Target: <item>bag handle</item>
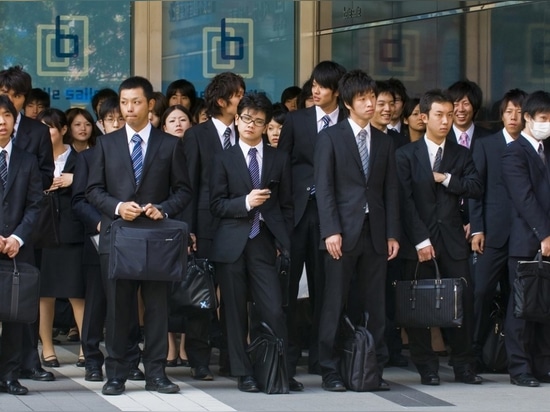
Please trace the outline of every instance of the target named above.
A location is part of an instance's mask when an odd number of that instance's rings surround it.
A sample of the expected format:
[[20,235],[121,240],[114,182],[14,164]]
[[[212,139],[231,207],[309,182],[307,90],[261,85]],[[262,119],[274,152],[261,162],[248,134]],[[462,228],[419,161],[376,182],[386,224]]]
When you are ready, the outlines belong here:
[[534,260],[538,261],[538,268],[541,269],[543,268],[543,258],[541,249],[539,249],[534,259]]
[[[434,265],[435,265],[436,279],[439,282],[441,282],[441,276],[438,264],[437,265],[437,261],[434,257],[430,260],[433,261]],[[417,274],[419,266],[421,262],[419,261],[417,261],[417,263],[414,276],[414,280],[416,283],[417,279]]]

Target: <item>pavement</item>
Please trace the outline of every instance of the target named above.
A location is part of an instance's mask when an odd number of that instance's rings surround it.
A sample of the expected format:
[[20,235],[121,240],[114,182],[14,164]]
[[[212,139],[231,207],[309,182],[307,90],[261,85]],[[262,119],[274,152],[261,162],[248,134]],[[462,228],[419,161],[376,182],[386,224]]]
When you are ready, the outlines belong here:
[[192,380],[189,367],[166,368],[168,376],[182,388],[178,394],[162,394],[146,391],[144,382],[126,381],[126,392],[120,396],[103,396],[100,391],[104,383],[84,381],[84,369],[76,367],[78,343],[63,343],[55,347],[62,367],[49,369],[55,373],[56,382],[38,382],[30,380],[21,380],[22,384],[29,388],[29,395],[15,396],[0,392],[0,412],[39,411],[201,411],[360,411],[426,411],[430,412],[481,411],[515,412],[539,411],[550,412],[550,384],[542,384],[537,388],[527,388],[510,385],[508,374],[483,374],[484,381],[482,385],[468,385],[454,382],[453,370],[447,364],[449,358],[441,358],[440,367],[441,386],[425,386],[420,384],[419,376],[412,366],[405,368],[392,367],[385,369],[384,377],[392,389],[386,392],[357,392],[333,393],[322,390],[320,376],[307,374],[307,368],[300,365],[296,378],[305,385],[305,391],[286,395],[268,395],[261,393],[245,393],[238,391],[236,378],[219,376],[215,349],[211,369],[215,375],[215,381],[205,382]]

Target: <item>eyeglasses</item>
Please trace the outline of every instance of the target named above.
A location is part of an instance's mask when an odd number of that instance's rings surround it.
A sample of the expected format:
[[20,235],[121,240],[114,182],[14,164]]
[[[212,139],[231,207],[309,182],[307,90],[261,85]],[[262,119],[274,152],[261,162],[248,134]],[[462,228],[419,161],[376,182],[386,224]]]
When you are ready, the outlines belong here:
[[258,118],[254,119],[250,116],[245,114],[241,115],[239,115],[239,117],[244,123],[249,124],[253,122],[255,126],[260,127],[261,127],[265,126],[266,122],[264,119],[262,119]]
[[123,117],[117,117],[119,118],[113,117],[106,117],[106,118],[102,120],[107,123],[114,123],[116,121],[120,123],[125,121]]

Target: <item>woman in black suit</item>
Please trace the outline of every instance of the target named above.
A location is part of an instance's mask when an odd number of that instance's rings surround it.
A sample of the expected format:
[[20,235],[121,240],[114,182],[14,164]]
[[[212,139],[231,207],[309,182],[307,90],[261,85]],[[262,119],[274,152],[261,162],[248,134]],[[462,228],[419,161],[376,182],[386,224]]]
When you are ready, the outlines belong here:
[[[72,307],[77,326],[81,331],[84,308],[84,298],[85,284],[82,272],[82,260],[84,233],[83,225],[73,215],[71,205],[73,173],[76,161],[77,153],[71,146],[63,143],[63,138],[68,128],[66,114],[57,109],[47,109],[39,115],[38,120],[50,127],[55,167],[53,183],[48,191],[52,193],[59,210],[59,223],[60,245],[53,247],[45,247],[42,251],[41,271],[40,316],[39,332],[43,347],[42,360],[44,366],[53,367],[59,366],[53,345],[52,332],[55,302],[55,298],[68,298]],[[81,347],[77,366],[85,366]]]

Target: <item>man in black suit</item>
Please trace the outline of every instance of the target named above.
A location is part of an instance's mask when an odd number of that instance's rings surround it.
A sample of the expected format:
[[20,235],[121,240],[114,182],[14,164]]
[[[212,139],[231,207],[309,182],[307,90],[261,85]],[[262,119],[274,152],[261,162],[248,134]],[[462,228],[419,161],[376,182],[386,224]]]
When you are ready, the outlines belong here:
[[[462,327],[446,329],[456,381],[477,385],[483,380],[475,374],[472,346],[473,301],[469,261],[469,247],[465,237],[460,214],[459,198],[477,198],[481,196],[482,186],[469,150],[457,144],[454,140],[446,138],[453,122],[453,100],[446,94],[438,90],[431,90],[423,95],[420,101],[421,116],[426,126],[426,133],[424,138],[404,146],[396,151],[397,170],[400,183],[400,199],[403,233],[400,255],[405,259],[405,277],[412,278],[418,263],[427,262],[436,257],[443,277],[464,277],[464,318]],[[431,345],[431,334],[429,328],[407,328],[411,358],[420,373],[422,385],[439,385],[439,360]],[[434,266],[430,262],[419,265],[417,278],[434,278]]]
[[[287,341],[287,332],[283,310],[281,289],[275,265],[277,254],[289,251],[293,214],[290,161],[287,154],[264,144],[262,137],[266,125],[271,119],[272,109],[270,100],[262,94],[251,94],[243,97],[238,106],[235,122],[239,130],[238,143],[215,157],[210,178],[210,201],[212,214],[220,219],[212,244],[210,258],[215,263],[216,275],[225,304],[231,374],[238,377],[238,389],[245,392],[259,392],[252,364],[246,352],[248,328],[247,302],[250,295],[255,305],[256,316],[271,328],[277,337]],[[303,390],[303,385],[290,376],[289,385],[291,390]]]
[[[12,141],[17,112],[11,101],[5,96],[0,96],[0,146],[2,159],[0,161],[0,194],[3,200],[0,210],[0,259],[16,258],[20,262],[34,264],[34,253],[30,239],[38,219],[40,208],[39,203],[42,197],[42,189],[37,161],[34,156],[15,146]],[[2,322],[2,332],[0,352],[0,391],[15,395],[23,395],[28,392],[27,388],[21,385],[18,380],[22,354],[21,349],[25,324],[9,322]],[[5,165],[6,177],[2,174]]]
[[[43,191],[49,189],[53,181],[54,169],[53,150],[48,127],[40,122],[25,116],[21,112],[32,89],[32,80],[30,75],[19,66],[16,66],[0,71],[0,94],[7,95],[14,105],[18,114],[15,122],[13,144],[18,147],[34,155],[38,162]],[[21,369],[20,377],[41,381],[54,381],[55,377],[52,372],[47,371],[42,368],[38,352],[38,335],[39,321],[37,317],[37,321],[24,327],[24,337],[22,346]],[[36,262],[39,266],[40,250],[37,250]]]
[[[121,218],[130,222],[142,214],[153,220],[177,216],[191,200],[191,189],[181,147],[181,141],[152,127],[148,119],[148,114],[154,104],[152,84],[146,79],[136,76],[123,81],[119,89],[121,112],[126,122],[125,128],[99,138],[90,167],[90,173],[86,195],[88,201],[102,213],[99,251],[102,271],[108,271],[110,243],[110,226],[114,218]],[[131,364],[126,358],[129,330],[132,324],[135,296],[140,285],[145,307],[144,321],[145,327],[145,345],[143,355],[146,379],[145,389],[166,393],[178,392],[180,388],[166,377],[164,368],[167,352],[168,323],[167,282],[120,280],[109,280],[106,288],[107,298],[106,344],[108,354],[105,363],[108,380],[101,392],[106,395],[119,395],[123,393]],[[142,163],[141,174],[134,171],[131,153],[141,153]]]
[[474,314],[475,320],[473,338],[473,345],[479,372],[484,369],[481,353],[482,347],[490,328],[490,313],[497,290],[497,285],[501,285],[501,296],[505,305],[508,298],[507,276],[508,254],[508,242],[510,231],[511,204],[502,177],[502,156],[508,144],[518,138],[522,130],[521,105],[528,93],[514,88],[506,93],[500,103],[501,119],[505,127],[496,134],[478,140],[472,152],[474,162],[485,190],[482,199],[469,199],[469,210],[472,235],[470,248],[478,255],[472,276],[474,289]]
[[380,81],[376,81],[377,94],[376,103],[373,116],[370,122],[372,126],[383,132],[393,139],[395,149],[409,143],[409,139],[394,128],[389,127],[391,121],[396,110],[395,103],[396,97],[388,82]]
[[[205,101],[210,119],[193,127],[186,131],[183,142],[185,157],[193,192],[193,200],[184,213],[184,219],[189,225],[191,235],[195,242],[194,249],[198,258],[210,258],[211,242],[220,219],[211,214],[209,204],[209,183],[213,156],[235,145],[238,139],[238,132],[235,127],[234,122],[238,104],[245,92],[245,83],[241,76],[230,72],[225,72],[216,75],[205,89]],[[204,380],[212,380],[213,376],[209,368],[209,363],[211,350],[208,338],[211,314],[189,314],[186,318],[185,328],[186,332],[185,348],[192,370],[193,379]],[[220,359],[220,369],[224,368],[224,361]],[[223,358],[224,349],[221,349],[220,357]]]
[[294,229],[292,234],[290,279],[289,284],[289,301],[287,311],[287,318],[289,337],[289,351],[288,356],[290,368],[289,375],[293,375],[301,354],[300,333],[297,329],[296,318],[296,309],[299,284],[305,262],[310,304],[313,309],[308,362],[310,373],[320,373],[318,361],[318,334],[320,309],[322,304],[321,298],[324,288],[324,268],[323,259],[318,247],[320,241],[319,222],[313,172],[314,165],[313,154],[318,132],[344,119],[346,114],[340,109],[338,102],[338,82],[346,69],[334,61],[322,61],[315,67],[310,78],[314,103],[312,107],[288,113],[281,132],[278,148],[290,154],[292,169],[292,181],[294,205]]
[[[320,246],[324,250],[325,268],[325,287],[323,295],[319,329],[319,361],[323,378],[323,389],[330,391],[346,391],[345,387],[338,370],[339,359],[336,349],[338,326],[345,308],[355,324],[359,323],[364,311],[369,313],[368,329],[374,337],[380,380],[380,389],[385,390],[390,388],[382,378],[383,368],[388,359],[388,353],[384,338],[385,324],[385,281],[387,262],[397,256],[399,245],[398,241],[400,229],[396,172],[393,141],[370,124],[376,102],[376,83],[362,70],[355,70],[345,74],[340,80],[338,90],[349,113],[349,118],[321,132],[315,147],[314,165],[321,238]],[[354,285],[353,301],[348,300],[352,281]]]
[[[513,286],[518,261],[524,260],[531,261],[539,249],[545,258],[550,257],[550,172],[548,164],[550,157],[550,149],[542,142],[550,136],[550,93],[543,91],[536,91],[528,96],[523,103],[522,108],[524,128],[520,136],[505,149],[502,159],[502,169],[503,179],[512,204],[512,213],[510,229],[508,266],[510,285]],[[508,358],[508,369],[512,384],[528,387],[536,387],[541,382],[550,383],[550,357],[548,353],[550,342],[550,325],[514,317],[514,300],[510,298],[505,323],[505,341]]]

